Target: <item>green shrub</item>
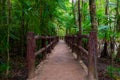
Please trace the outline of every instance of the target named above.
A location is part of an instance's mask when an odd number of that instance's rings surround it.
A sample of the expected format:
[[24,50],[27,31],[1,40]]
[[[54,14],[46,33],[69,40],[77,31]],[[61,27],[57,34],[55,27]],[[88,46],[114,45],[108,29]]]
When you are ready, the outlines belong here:
[[107,69],[107,75],[111,77],[111,78],[118,79],[120,76],[120,68],[117,68],[112,66],[108,66]]
[[120,58],[116,58],[116,62],[120,63],[118,62],[120,62]]
[[7,64],[3,63],[1,64],[0,65],[0,73],[1,77],[3,75],[5,75],[6,69],[11,67]]

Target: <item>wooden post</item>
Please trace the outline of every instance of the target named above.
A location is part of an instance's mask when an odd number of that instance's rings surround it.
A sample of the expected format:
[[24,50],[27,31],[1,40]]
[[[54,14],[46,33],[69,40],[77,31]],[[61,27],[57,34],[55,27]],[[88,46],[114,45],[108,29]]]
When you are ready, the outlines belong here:
[[[80,35],[78,35],[78,39],[77,44],[78,46],[82,46],[82,39]],[[81,53],[80,49],[77,53],[77,60],[79,61],[81,57]]]
[[26,54],[27,61],[27,65],[28,75],[28,79],[30,79],[34,77],[35,61],[35,54],[34,54],[36,46],[34,35],[34,33],[32,32],[28,32],[27,35],[27,56]]
[[[75,38],[73,34],[72,39],[72,44],[76,44],[75,43]],[[74,48],[76,48],[72,45],[72,52],[74,52]]]
[[55,43],[59,42],[59,38],[57,36],[57,42]]
[[44,39],[41,39],[42,48],[45,47],[46,47],[46,39],[42,38]]
[[52,42],[51,49],[53,49],[56,42],[53,43],[53,42],[56,38],[57,37],[53,38],[52,37],[51,42]]
[[[52,44],[52,40],[53,38],[51,36],[50,40],[50,44]],[[52,50],[52,46],[50,46],[50,54]]]
[[88,79],[91,80],[97,80],[97,75],[98,77],[97,72],[97,63],[96,65],[97,61],[97,55],[96,57],[97,53],[97,33],[94,31],[93,30],[90,34],[89,39],[89,46],[88,44],[89,48],[88,53],[89,51],[88,57],[89,61],[88,62]]
[[[49,35],[50,38],[48,40],[48,44],[51,44],[51,37]],[[48,49],[48,53],[51,53],[51,45]]]
[[73,49],[73,45],[70,43],[73,43],[73,37],[72,36],[70,37],[71,41],[69,40],[70,45],[71,49]]
[[[42,38],[44,39],[41,39],[41,44],[43,45],[41,45],[43,49],[45,47],[46,49],[46,39]],[[42,54],[42,58],[45,59],[46,59],[46,55],[47,51],[46,51]]]

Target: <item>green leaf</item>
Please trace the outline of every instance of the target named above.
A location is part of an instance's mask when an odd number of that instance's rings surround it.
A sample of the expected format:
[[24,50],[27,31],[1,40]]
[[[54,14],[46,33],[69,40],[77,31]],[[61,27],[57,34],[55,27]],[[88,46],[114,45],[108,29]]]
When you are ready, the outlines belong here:
[[15,35],[11,33],[10,32],[10,36],[12,39],[16,39],[19,40],[19,38]]

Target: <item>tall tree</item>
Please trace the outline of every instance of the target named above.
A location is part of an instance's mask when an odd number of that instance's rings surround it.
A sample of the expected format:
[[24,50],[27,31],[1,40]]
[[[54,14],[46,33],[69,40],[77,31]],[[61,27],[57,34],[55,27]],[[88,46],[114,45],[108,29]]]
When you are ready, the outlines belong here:
[[25,46],[24,46],[26,34],[25,33],[25,13],[24,6],[25,4],[23,0],[22,2],[22,9],[21,13],[22,11],[21,20],[21,53],[24,57],[25,52],[24,54]]
[[[2,16],[2,0],[0,0],[0,16]],[[2,19],[0,17],[0,24],[2,24]]]
[[[97,26],[98,26],[96,15],[96,0],[89,0],[89,8],[90,12],[91,24],[92,31],[96,32],[96,34],[93,36],[96,36],[95,38],[96,38],[95,40],[97,41],[97,31],[98,31],[97,28],[98,30]],[[93,53],[94,59],[93,59],[95,63],[95,65],[92,71],[94,74],[89,73],[87,74],[91,77],[88,79],[93,80],[98,80],[97,67],[97,53],[95,53],[94,55]],[[97,52],[97,42],[95,44],[96,44],[96,48],[95,49],[96,51],[94,52]]]
[[74,19],[74,23],[76,26],[76,22],[75,11],[74,4],[75,4],[74,0],[72,0],[72,6]]
[[[119,9],[120,3],[120,1],[118,0],[117,0],[117,1],[116,5],[117,3],[116,11],[116,23],[117,21],[116,26],[116,31],[119,32],[120,32],[120,12],[119,14],[120,8]],[[119,59],[120,61],[120,43],[119,45],[117,55],[116,59]]]
[[92,30],[97,32],[98,30],[97,26],[98,26],[96,15],[96,2],[95,4],[96,0],[89,0],[90,13],[91,19],[91,26]]
[[107,19],[106,24],[108,24],[108,20],[109,10],[109,0],[105,0],[107,1],[104,3],[106,3],[105,7],[105,11],[106,19],[106,21]]
[[82,20],[81,9],[80,0],[78,0],[78,22],[79,30],[79,34],[82,34]]
[[117,32],[120,32],[120,12],[119,14],[120,8],[119,9],[120,3],[120,1],[118,0],[117,1],[116,5],[117,3],[116,12],[116,16],[117,22],[116,26],[117,24],[116,28]]
[[[105,32],[104,37],[104,41],[105,39],[104,43],[104,47],[102,52],[101,53],[101,57],[105,57],[103,58],[108,57],[108,47],[107,36],[107,32]],[[108,26],[109,26],[109,0],[106,0],[105,11],[106,18],[105,19],[105,25]]]
[[9,72],[10,57],[9,48],[10,48],[9,45],[9,41],[10,37],[9,39],[10,35],[10,29],[11,17],[11,0],[8,0],[8,16],[7,21],[8,27],[7,40],[7,46],[8,44],[7,49],[7,66],[8,64],[6,72],[6,76],[8,76]]
[[7,24],[6,11],[6,0],[1,0],[2,6],[2,24]]
[[[78,25],[79,29],[78,36],[82,34],[82,20],[81,7],[81,2],[82,1],[78,0]],[[83,40],[79,39],[77,44],[79,45],[77,46],[82,45],[82,41]],[[80,57],[81,52],[79,52],[77,58],[79,61]]]

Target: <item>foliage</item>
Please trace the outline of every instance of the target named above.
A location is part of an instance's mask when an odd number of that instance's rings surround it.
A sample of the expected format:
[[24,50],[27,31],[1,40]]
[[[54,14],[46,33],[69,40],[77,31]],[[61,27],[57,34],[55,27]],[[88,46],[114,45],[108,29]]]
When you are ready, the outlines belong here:
[[119,63],[120,63],[120,58],[116,58],[116,62]]
[[101,27],[100,25],[98,29],[99,33],[98,35],[100,39],[107,38],[105,39],[110,40],[110,36],[114,34],[113,33],[110,29],[109,26],[103,25],[101,25]]
[[5,76],[5,72],[7,68],[11,68],[10,67],[9,65],[4,63],[0,63],[0,76]]
[[112,66],[108,66],[107,69],[107,74],[111,77],[117,80],[118,79],[120,79],[120,68],[117,68]]
[[[28,31],[33,31],[35,34],[40,35],[52,35],[52,36],[56,35],[60,36],[64,36],[67,34],[69,35],[78,34],[79,30],[78,25],[78,9],[77,0],[72,6],[72,3],[68,0],[10,0],[11,2],[11,6],[12,7],[8,6],[8,0],[1,0],[0,3],[0,61],[1,59],[6,63],[7,63],[8,54],[7,49],[10,49],[10,56],[17,54],[18,56],[22,56],[23,58],[22,49],[23,47],[24,54],[25,56],[26,46],[26,35]],[[117,3],[117,1],[115,0],[110,0],[108,1],[110,2],[106,3],[105,0],[96,0],[97,7],[96,10],[97,8],[96,14],[97,12],[98,30],[98,38],[101,39],[105,39],[109,41],[111,37],[117,39],[119,39],[120,33],[117,29],[117,19],[119,19],[120,15],[116,15]],[[89,34],[91,30],[90,16],[89,9],[89,1],[87,0],[81,0],[82,26],[82,30],[83,34]],[[5,72],[7,64],[2,64],[0,66],[0,72],[3,73]],[[109,14],[107,16],[105,13],[105,5],[108,4],[109,10]],[[9,15],[11,19],[10,18],[10,23],[8,23],[8,17]],[[108,72],[111,68],[113,67],[108,67]],[[10,15],[8,13],[10,8]],[[87,43],[87,41],[85,40],[83,41]],[[120,6],[119,4],[118,8]],[[23,44],[22,46],[20,45]],[[74,8],[74,12],[73,10]],[[9,41],[8,39],[9,37]]]
[[[60,12],[59,10],[65,11],[67,9],[65,5],[64,0],[56,0],[49,1],[49,0],[14,0],[10,0],[11,6],[11,7],[8,6],[8,0],[3,0],[1,1],[0,2],[0,60],[4,61],[6,64],[8,61],[8,55],[10,52],[9,58],[10,56],[10,60],[11,60],[11,56],[15,55],[17,56],[24,57],[24,56],[26,52],[26,35],[28,31],[32,31],[36,33],[34,34],[45,35],[57,35],[57,29],[60,28],[56,25],[59,25],[58,18],[60,16],[59,12]],[[0,73],[4,73],[5,74],[8,63],[7,65],[1,64],[0,67]],[[8,23],[8,16],[10,16],[11,19],[10,23]],[[22,49],[24,49],[24,54],[22,54]],[[8,13],[8,12],[10,8],[10,15]],[[8,49],[10,50],[8,53]],[[68,0],[66,0],[67,3]],[[9,62],[12,63],[11,61]],[[8,39],[9,37],[9,41]],[[22,44],[24,45],[21,45]]]

